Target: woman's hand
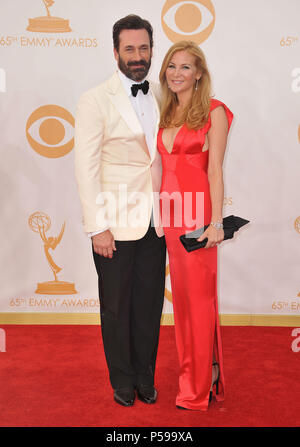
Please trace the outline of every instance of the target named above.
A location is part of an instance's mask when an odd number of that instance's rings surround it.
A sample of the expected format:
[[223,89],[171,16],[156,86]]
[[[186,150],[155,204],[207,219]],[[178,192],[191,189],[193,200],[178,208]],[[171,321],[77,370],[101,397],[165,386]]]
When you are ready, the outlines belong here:
[[211,248],[218,244],[224,240],[224,230],[222,229],[216,229],[214,226],[210,225],[197,240],[197,241],[201,242],[203,239],[208,238],[208,240],[205,246],[205,248]]

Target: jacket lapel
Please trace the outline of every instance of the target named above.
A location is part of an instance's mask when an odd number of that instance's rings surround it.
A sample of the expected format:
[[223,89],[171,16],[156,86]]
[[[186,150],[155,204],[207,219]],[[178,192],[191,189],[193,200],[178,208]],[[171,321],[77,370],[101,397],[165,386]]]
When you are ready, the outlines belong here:
[[110,99],[122,117],[134,134],[138,134],[140,138],[143,131],[141,125],[131,104],[128,96],[122,85],[117,72],[107,81],[107,92]]

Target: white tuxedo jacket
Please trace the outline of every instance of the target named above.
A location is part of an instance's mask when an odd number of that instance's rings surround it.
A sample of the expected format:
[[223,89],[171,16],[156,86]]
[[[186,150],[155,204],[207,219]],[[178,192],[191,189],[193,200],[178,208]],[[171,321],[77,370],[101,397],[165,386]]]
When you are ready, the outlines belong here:
[[[75,173],[82,205],[84,228],[86,232],[94,232],[109,227],[116,240],[136,240],[142,238],[147,231],[153,210],[156,222],[159,222],[159,204],[157,199],[160,189],[162,168],[160,156],[155,148],[151,158],[141,125],[116,71],[112,77],[98,86],[86,92],[80,97],[77,108],[75,127]],[[153,94],[157,110],[157,118],[154,142],[155,146],[159,122],[159,93],[158,86],[150,82],[150,90]],[[158,236],[163,236],[163,231],[158,223],[155,227]]]

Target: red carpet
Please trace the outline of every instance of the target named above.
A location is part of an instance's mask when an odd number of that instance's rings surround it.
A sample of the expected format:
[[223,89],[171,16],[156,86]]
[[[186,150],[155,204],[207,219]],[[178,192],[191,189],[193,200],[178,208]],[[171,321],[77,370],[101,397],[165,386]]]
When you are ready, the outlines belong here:
[[222,327],[226,389],[226,397],[223,403],[213,402],[207,413],[177,410],[174,403],[177,389],[177,360],[174,339],[174,327],[162,326],[158,356],[156,382],[159,395],[157,404],[148,406],[137,400],[132,408],[124,408],[114,403],[107,375],[99,327],[94,326],[1,326],[6,332],[6,352],[0,352],[0,378],[1,382],[0,401],[0,427],[275,427],[295,427],[300,425],[300,389],[299,378],[300,354],[292,351],[292,328],[266,327]]

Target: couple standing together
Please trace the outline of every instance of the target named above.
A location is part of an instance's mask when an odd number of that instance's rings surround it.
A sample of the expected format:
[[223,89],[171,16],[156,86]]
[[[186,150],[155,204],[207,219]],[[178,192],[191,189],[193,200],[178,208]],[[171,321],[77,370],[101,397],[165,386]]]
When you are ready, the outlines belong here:
[[[93,254],[98,276],[102,335],[105,354],[115,401],[124,406],[134,405],[135,396],[146,404],[156,403],[157,393],[154,383],[155,368],[165,284],[166,247],[168,251],[173,302],[176,341],[180,370],[176,406],[181,409],[206,410],[213,395],[220,401],[224,396],[224,380],[221,343],[217,301],[217,245],[225,238],[222,227],[223,185],[222,165],[232,114],[224,104],[211,98],[211,82],[204,55],[197,45],[191,42],[180,42],[173,45],[165,56],[160,73],[160,87],[146,80],[151,62],[153,43],[153,31],[149,22],[135,15],[130,15],[117,21],[113,28],[114,55],[119,69],[107,81],[83,94],[78,102],[75,130],[75,170],[83,212],[84,229],[92,239]],[[190,212],[195,215],[197,205],[196,192],[202,193],[202,225],[210,224],[199,240],[209,238],[205,248],[188,253],[180,243],[179,236],[196,228],[187,225],[184,218],[178,226],[178,216],[186,207],[183,199],[185,191],[193,194],[189,202]],[[158,217],[168,195],[175,198],[169,202],[170,219],[167,225]],[[123,201],[119,187],[125,188],[129,198]],[[154,193],[160,193],[161,206],[153,199]]]

